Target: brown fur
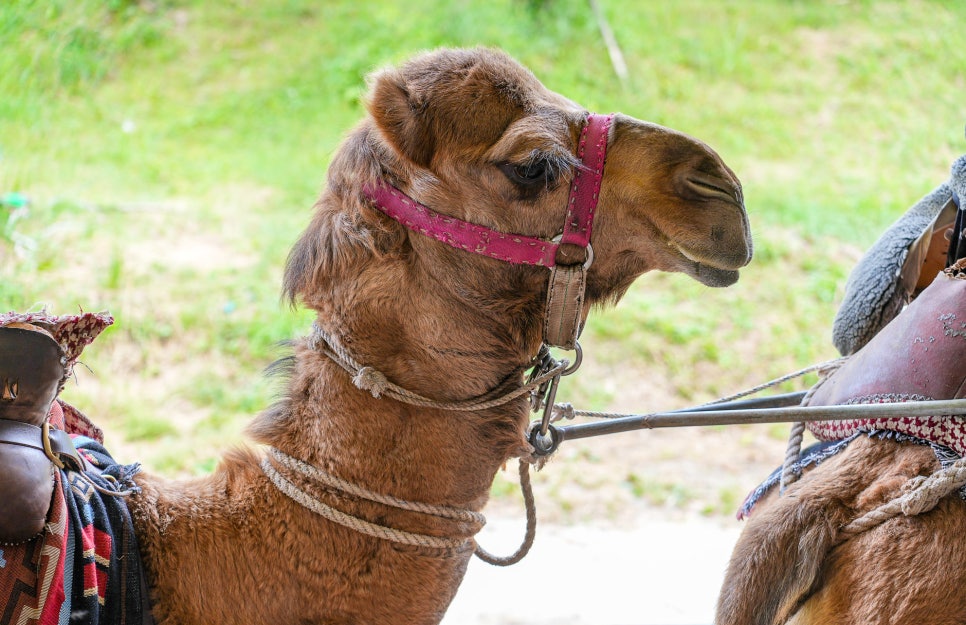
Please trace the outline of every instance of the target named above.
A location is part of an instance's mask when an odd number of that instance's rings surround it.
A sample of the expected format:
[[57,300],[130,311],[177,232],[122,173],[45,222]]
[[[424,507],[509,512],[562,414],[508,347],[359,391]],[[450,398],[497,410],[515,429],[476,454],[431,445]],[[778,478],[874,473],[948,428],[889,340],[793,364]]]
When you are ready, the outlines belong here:
[[[550,238],[562,227],[584,109],[543,87],[532,74],[504,55],[490,50],[444,50],[425,55],[373,77],[367,117],[349,136],[332,163],[314,218],[291,252],[285,276],[285,293],[319,312],[316,320],[361,362],[376,367],[404,388],[441,400],[467,399],[491,390],[520,388],[522,373],[539,347],[548,272],[544,268],[516,266],[462,252],[409,232],[368,205],[361,193],[362,184],[384,178],[436,210],[501,230]],[[171,483],[146,474],[138,478],[144,492],[131,502],[160,624],[237,623],[436,623],[441,619],[464,574],[471,551],[447,554],[370,538],[322,519],[279,494],[257,467],[262,452],[229,452],[211,477]],[[355,389],[346,373],[303,341],[296,344],[287,396],[251,423],[251,436],[371,490],[417,501],[482,510],[495,472],[510,458],[525,452],[526,401],[471,414],[416,408]],[[683,271],[714,287],[732,283],[752,252],[738,179],[707,146],[685,135],[621,115],[615,120],[593,239],[597,259],[589,272],[588,305],[617,299],[636,276],[649,270]],[[468,537],[473,528],[360,500],[303,484],[324,502],[352,514],[409,531]],[[537,188],[520,188],[500,167],[544,159],[554,173]]]
[[966,605],[962,593],[966,578],[966,504],[956,496],[945,497],[935,509],[917,517],[897,517],[835,546],[840,527],[899,495],[901,486],[912,476],[927,475],[940,468],[930,447],[860,437],[844,451],[807,472],[780,497],[773,493],[756,507],[734,551],[719,601],[716,625],[824,625],[837,622],[853,625],[909,625],[966,623]]

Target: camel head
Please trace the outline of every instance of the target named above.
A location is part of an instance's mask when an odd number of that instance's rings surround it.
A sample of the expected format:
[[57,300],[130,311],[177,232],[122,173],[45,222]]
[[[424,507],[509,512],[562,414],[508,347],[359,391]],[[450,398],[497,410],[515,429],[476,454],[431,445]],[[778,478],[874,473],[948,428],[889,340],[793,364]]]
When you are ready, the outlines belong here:
[[[545,88],[532,73],[501,52],[488,49],[444,50],[423,54],[398,67],[378,72],[371,78],[367,118],[351,133],[329,167],[328,183],[314,219],[290,255],[285,279],[286,294],[320,311],[320,317],[349,323],[349,308],[379,310],[376,322],[386,330],[434,316],[423,330],[431,334],[455,319],[464,333],[487,325],[486,319],[497,321],[486,342],[525,346],[531,355],[540,333],[549,272],[546,267],[512,264],[459,250],[405,227],[376,209],[364,190],[374,185],[390,185],[434,212],[502,233],[513,233],[548,241],[561,234],[567,216],[571,182],[582,165],[576,154],[589,113],[576,103]],[[713,149],[686,134],[617,113],[606,135],[606,162],[590,239],[594,260],[587,270],[583,318],[592,304],[618,300],[637,276],[651,270],[682,272],[711,287],[732,285],[753,253],[740,182]],[[585,250],[561,244],[556,259],[584,262]],[[434,300],[456,302],[456,307],[434,314]],[[404,311],[407,299],[419,301]]]

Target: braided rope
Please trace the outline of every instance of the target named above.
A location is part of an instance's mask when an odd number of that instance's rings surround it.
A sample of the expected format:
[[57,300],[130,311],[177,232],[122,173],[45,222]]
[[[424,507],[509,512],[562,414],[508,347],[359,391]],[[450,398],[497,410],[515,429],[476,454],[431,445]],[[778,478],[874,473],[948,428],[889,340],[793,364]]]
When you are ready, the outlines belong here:
[[280,474],[267,457],[262,460],[261,467],[263,471],[276,488],[291,499],[309,510],[331,521],[366,535],[402,544],[455,551],[463,549],[470,539],[440,537],[414,533],[372,523],[340,511],[317,500]]
[[[553,365],[535,375],[520,388],[495,398],[488,398],[488,394],[472,399],[455,402],[443,402],[424,397],[396,385],[377,369],[359,363],[317,324],[313,324],[313,333],[309,340],[309,347],[327,356],[352,376],[353,383],[358,389],[370,391],[375,399],[384,395],[412,405],[463,412],[482,410],[505,404],[517,398],[531,393],[552,379],[572,370],[568,360],[553,361]],[[261,467],[279,490],[304,506],[335,522],[372,536],[409,544],[423,544],[426,539],[433,543],[444,540],[459,542],[460,547],[466,542],[413,534],[377,525],[338,511],[314,499],[283,478],[265,457]],[[281,458],[282,452],[272,450],[273,454],[282,464],[329,485],[364,498],[408,510],[414,510],[451,518],[452,513],[475,515],[470,520],[482,526],[485,522],[483,515],[475,512],[402,500],[392,497],[377,494],[325,473],[315,467],[292,458],[287,461]],[[494,556],[476,543],[475,555],[485,562],[497,566],[509,566],[522,560],[529,552],[535,539],[536,523],[536,509],[529,472],[529,460],[521,458],[519,470],[521,489],[524,499],[527,520],[524,540],[519,548],[511,555],[504,557]],[[434,510],[427,512],[422,506],[428,506]]]
[[860,533],[866,531],[900,515],[911,516],[922,514],[931,510],[938,504],[940,500],[966,484],[966,458],[961,458],[948,467],[940,470],[928,476],[916,476],[907,481],[901,488],[901,495],[854,520],[840,530],[840,534],[836,546]]
[[[440,537],[404,531],[370,522],[341,511],[325,504],[299,488],[275,469],[267,456],[261,462],[261,469],[278,490],[300,505],[331,521],[369,536],[403,544],[455,551],[462,550],[471,539]],[[379,494],[332,475],[307,463],[288,455],[273,447],[268,447],[269,453],[281,465],[315,481],[367,500],[409,511],[419,512],[439,517],[471,522],[479,526],[477,532],[486,522],[485,516],[480,513],[470,510],[409,501],[386,495]],[[509,556],[495,556],[475,542],[475,555],[485,562],[497,566],[509,566],[522,560],[529,552],[535,540],[536,524],[536,508],[529,472],[529,461],[521,459],[519,465],[520,482],[526,510],[526,532],[521,546]]]
[[[799,479],[800,473],[795,471],[794,467],[801,457],[801,448],[803,443],[806,426],[806,422],[796,422],[792,424],[786,449],[786,454],[781,471],[779,487],[779,494],[783,494],[787,487]],[[848,361],[849,357],[842,357],[808,368],[810,370],[817,370],[820,375],[819,381],[808,390],[801,402],[802,407],[808,405],[811,398],[826,381],[830,378],[832,374],[840,368]]]
[[799,460],[801,456],[801,449],[806,429],[806,422],[795,422],[792,425],[786,450],[785,458],[782,466],[779,485],[779,494],[783,494],[786,488],[798,479],[799,475],[793,470],[794,466]]
[[[91,487],[102,494],[114,497],[127,497],[137,493],[139,491],[133,488],[121,489],[119,485],[117,490],[112,490],[101,486],[96,483],[84,471],[77,471],[73,474],[85,482]],[[116,480],[112,476],[106,475],[102,475],[105,479],[116,484]]]
[[486,522],[485,516],[475,511],[471,510],[404,500],[393,496],[376,493],[330,474],[316,467],[282,452],[274,447],[269,447],[268,451],[276,461],[287,468],[326,486],[332,487],[359,498],[408,511],[412,511],[434,516],[478,524],[481,528]]
[[494,556],[483,548],[477,543],[475,554],[478,558],[489,564],[497,566],[510,566],[522,560],[529,552],[535,540],[536,524],[536,512],[535,501],[530,480],[529,469],[529,461],[521,458],[519,462],[519,472],[521,488],[526,509],[526,528],[524,541],[521,545],[513,554],[503,557]]
[[554,366],[519,388],[501,396],[489,397],[490,393],[479,397],[461,401],[445,402],[431,399],[405,389],[389,381],[384,374],[373,367],[361,365],[345,350],[317,325],[313,325],[313,334],[310,339],[310,347],[324,354],[349,373],[355,386],[361,390],[368,390],[376,399],[384,395],[409,404],[423,407],[465,412],[482,410],[493,407],[500,406],[529,393],[554,377],[563,373],[569,366],[569,362],[565,360],[558,361]]
[[[840,366],[847,359],[843,357],[808,366],[804,368],[731,395],[719,398],[701,405],[698,407],[710,406],[743,398],[773,387],[815,371],[819,371]],[[553,423],[562,419],[572,419],[578,416],[607,419],[613,419],[626,417],[631,415],[618,413],[591,411],[574,409],[569,403],[560,403],[554,405],[554,414]]]

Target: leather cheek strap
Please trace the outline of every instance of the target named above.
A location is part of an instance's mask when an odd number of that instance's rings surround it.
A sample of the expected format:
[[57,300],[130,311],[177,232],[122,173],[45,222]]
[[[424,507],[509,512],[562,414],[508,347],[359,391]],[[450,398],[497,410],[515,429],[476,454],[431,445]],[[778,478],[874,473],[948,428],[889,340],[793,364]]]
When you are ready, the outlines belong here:
[[[590,114],[581,133],[578,149],[578,156],[582,166],[576,170],[571,185],[567,216],[555,257],[548,288],[543,340],[546,344],[568,350],[575,350],[580,332],[585,294],[587,271],[593,261],[593,250],[590,244],[591,233],[600,193],[607,150],[608,137],[613,115],[605,116]],[[583,252],[583,258],[575,262],[567,257],[570,251]]]
[[586,278],[586,268],[582,265],[563,266],[557,265],[552,268],[548,289],[546,316],[544,322],[544,339],[545,343],[567,350],[572,350],[576,348],[577,339],[580,333],[581,317],[583,308]]
[[85,463],[75,448],[69,435],[65,431],[43,427],[38,427],[31,424],[5,419],[0,419],[0,444],[11,444],[36,449],[44,453],[59,468],[76,471],[84,471]]

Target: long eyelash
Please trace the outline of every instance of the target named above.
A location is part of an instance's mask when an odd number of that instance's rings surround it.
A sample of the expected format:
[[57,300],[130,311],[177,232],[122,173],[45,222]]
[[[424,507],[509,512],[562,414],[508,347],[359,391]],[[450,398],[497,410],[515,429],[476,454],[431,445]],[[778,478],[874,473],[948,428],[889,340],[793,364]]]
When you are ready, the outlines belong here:
[[549,152],[538,150],[533,150],[529,154],[527,159],[520,164],[527,166],[543,161],[546,163],[547,173],[547,179],[550,181],[556,180],[568,174],[579,166],[580,162],[574,155],[567,152]]

